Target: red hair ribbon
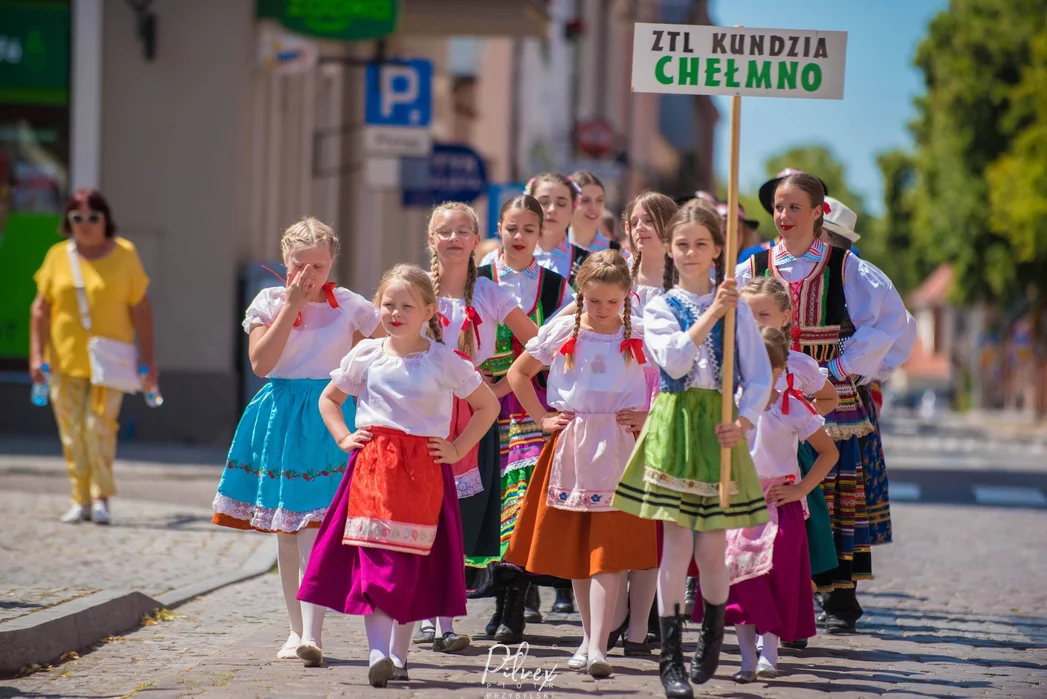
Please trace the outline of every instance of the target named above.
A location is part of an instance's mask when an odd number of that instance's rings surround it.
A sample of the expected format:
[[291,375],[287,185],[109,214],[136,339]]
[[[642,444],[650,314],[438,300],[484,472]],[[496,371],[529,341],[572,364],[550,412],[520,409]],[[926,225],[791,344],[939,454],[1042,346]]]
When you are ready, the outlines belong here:
[[562,346],[560,350],[560,354],[566,357],[574,354],[577,341],[577,338],[572,337],[565,342]]
[[632,338],[623,341],[620,346],[620,352],[630,351],[632,355],[638,364],[642,365],[646,364],[646,359],[643,347],[643,341],[638,338]]
[[472,363],[472,358],[467,354],[457,349],[452,350],[456,355],[465,360]]
[[477,347],[478,349],[481,345],[479,327],[483,322],[480,316],[473,306],[470,305],[465,307],[466,318],[462,326],[462,331],[467,330],[471,324],[473,329]]
[[794,388],[794,376],[791,372],[786,372],[787,390],[783,393],[782,406],[782,412],[785,416],[790,414],[790,397],[794,397],[813,414],[817,414],[815,408],[810,404],[799,390]]
[[450,319],[442,313],[438,312],[437,315],[439,321],[443,327],[448,327],[450,324]]
[[[327,282],[322,285],[321,289],[327,301],[331,308],[340,308],[334,293],[334,289],[337,285],[333,282]],[[286,285],[286,279],[278,273],[271,269],[265,265],[261,265],[262,268],[272,273]],[[301,326],[302,322],[302,317],[301,312],[299,312],[293,325],[296,328]]]
[[802,332],[799,326],[793,325],[790,332],[793,341],[792,350],[797,352],[801,351],[800,337]]
[[822,206],[823,214],[826,214],[831,213],[832,209],[828,202],[823,202]]

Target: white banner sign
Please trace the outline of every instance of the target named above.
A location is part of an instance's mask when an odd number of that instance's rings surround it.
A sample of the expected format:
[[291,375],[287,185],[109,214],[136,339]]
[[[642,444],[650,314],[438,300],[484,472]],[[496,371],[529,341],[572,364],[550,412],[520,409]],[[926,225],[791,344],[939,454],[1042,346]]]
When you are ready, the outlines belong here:
[[812,31],[637,23],[634,32],[632,86],[633,92],[683,94],[708,94],[825,99],[843,99],[847,33],[838,31]]

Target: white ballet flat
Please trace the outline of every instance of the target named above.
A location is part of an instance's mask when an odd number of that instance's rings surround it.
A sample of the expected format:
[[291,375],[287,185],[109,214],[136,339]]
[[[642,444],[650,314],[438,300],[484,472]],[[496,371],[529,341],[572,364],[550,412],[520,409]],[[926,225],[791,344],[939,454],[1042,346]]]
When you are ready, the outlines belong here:
[[295,634],[291,634],[278,652],[277,657],[279,659],[292,659],[297,660],[298,656],[296,651],[301,642],[300,637]]
[[588,661],[587,654],[581,653],[575,653],[570,659],[567,664],[567,668],[574,670],[581,670],[587,668]]
[[756,670],[756,676],[761,679],[774,679],[778,677],[779,673],[776,667],[764,658],[762,656],[758,662]]

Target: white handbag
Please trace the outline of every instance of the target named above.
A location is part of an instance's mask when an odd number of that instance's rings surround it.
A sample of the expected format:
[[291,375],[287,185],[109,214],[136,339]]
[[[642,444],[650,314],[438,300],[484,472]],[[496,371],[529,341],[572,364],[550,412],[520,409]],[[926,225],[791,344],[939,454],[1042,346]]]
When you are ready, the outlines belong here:
[[141,389],[141,381],[138,370],[138,351],[134,344],[91,335],[91,318],[80,263],[80,258],[74,241],[70,240],[66,245],[78,303],[81,323],[88,335],[88,352],[91,371],[91,384],[131,394],[138,393]]

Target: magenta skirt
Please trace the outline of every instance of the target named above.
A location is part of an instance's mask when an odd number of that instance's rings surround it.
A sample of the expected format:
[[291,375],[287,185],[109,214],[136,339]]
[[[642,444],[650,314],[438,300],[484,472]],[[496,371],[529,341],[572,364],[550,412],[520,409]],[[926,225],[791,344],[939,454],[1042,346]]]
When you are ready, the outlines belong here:
[[453,467],[442,463],[443,497],[435,541],[429,554],[425,556],[376,548],[365,548],[342,544],[347,517],[350,486],[354,474],[357,452],[350,454],[346,473],[321,525],[298,595],[299,600],[323,606],[345,614],[368,615],[379,609],[399,623],[406,623],[442,616],[454,617],[466,615],[463,539]]
[[[755,624],[758,634],[773,633],[786,642],[814,637],[816,633],[806,528],[802,506],[798,501],[778,507],[778,531],[774,540],[771,571],[764,575],[733,584],[726,604],[725,623],[729,625]],[[692,619],[701,622],[702,606],[696,603]]]

